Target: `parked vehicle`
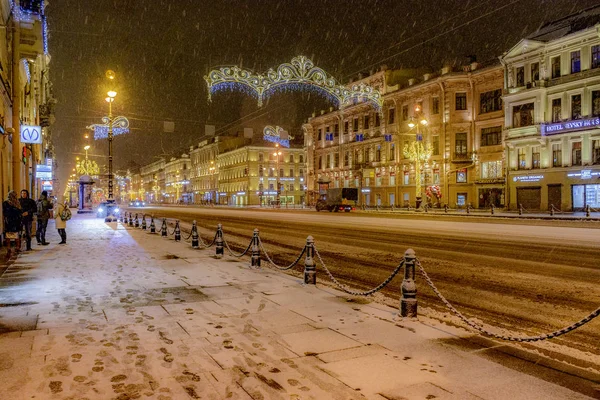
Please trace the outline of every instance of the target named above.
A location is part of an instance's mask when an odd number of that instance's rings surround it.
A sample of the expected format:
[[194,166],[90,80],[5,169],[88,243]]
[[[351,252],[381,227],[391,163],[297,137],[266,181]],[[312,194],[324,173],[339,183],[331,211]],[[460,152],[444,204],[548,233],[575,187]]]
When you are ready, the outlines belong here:
[[140,200],[134,200],[136,201],[131,201],[129,204],[130,207],[141,207],[145,206],[145,202],[144,202]]
[[341,211],[348,212],[355,209],[358,199],[358,188],[333,188],[327,190],[321,194],[316,204],[316,210],[318,211],[325,210],[338,212]]
[[98,205],[97,212],[96,211],[97,218],[104,218],[108,216],[106,215],[110,215],[116,217],[119,215],[120,211],[119,206],[115,203],[103,202]]

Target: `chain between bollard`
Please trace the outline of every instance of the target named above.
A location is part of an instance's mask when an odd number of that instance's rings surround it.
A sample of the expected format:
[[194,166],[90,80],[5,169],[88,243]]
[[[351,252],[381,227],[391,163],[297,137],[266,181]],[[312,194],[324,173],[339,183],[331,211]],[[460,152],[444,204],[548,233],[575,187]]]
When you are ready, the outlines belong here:
[[280,270],[288,270],[294,267],[300,261],[306,250],[306,247],[303,247],[302,251],[294,262],[286,267],[281,267],[276,264],[271,258],[265,248],[260,237],[259,236],[258,240],[260,248],[265,255],[265,256],[270,264],[274,267]]
[[588,315],[582,319],[564,328],[545,334],[534,336],[523,336],[501,335],[487,330],[480,325],[472,321],[466,317],[459,311],[445,298],[434,284],[422,266],[419,260],[416,261],[420,271],[427,283],[438,297],[444,304],[451,311],[457,316],[466,324],[475,330],[485,335],[501,340],[519,342],[532,342],[555,338],[570,332],[584,325],[600,315],[600,307],[593,311]]
[[347,286],[341,283],[337,280],[326,266],[320,254],[315,245],[314,249],[317,257],[321,265],[329,277],[336,286],[343,291],[349,294],[357,296],[367,296],[372,294],[382,289],[389,284],[403,267],[405,263],[405,259],[403,258],[401,259],[400,264],[396,267],[392,273],[386,280],[376,287],[370,290],[362,292],[354,291]]
[[227,248],[230,255],[234,257],[239,258],[245,255],[250,249],[252,245],[253,241],[253,239],[250,240],[250,242],[245,250],[241,253],[237,253],[233,252],[228,243],[225,239],[223,239],[224,243]]

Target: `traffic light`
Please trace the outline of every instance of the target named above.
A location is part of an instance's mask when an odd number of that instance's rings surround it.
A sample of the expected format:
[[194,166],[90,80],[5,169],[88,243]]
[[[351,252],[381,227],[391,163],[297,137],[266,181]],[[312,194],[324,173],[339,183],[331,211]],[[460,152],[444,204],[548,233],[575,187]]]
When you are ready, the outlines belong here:
[[27,162],[27,146],[23,146],[22,151],[22,161],[25,165]]

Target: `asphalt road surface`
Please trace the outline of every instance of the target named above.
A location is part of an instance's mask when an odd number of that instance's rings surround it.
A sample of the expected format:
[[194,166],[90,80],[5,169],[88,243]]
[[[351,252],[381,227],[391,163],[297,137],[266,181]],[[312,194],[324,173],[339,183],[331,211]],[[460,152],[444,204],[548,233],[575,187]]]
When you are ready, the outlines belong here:
[[[390,275],[407,249],[412,248],[435,284],[451,303],[465,315],[506,334],[519,335],[538,335],[565,327],[582,318],[600,306],[600,222],[534,221],[418,215],[389,216],[355,213],[328,213],[312,211],[175,207],[146,207],[129,211],[179,219],[185,222],[198,221],[201,236],[205,241],[213,238],[217,223],[223,224],[224,236],[235,251],[242,251],[248,244],[254,228],[258,228],[266,249],[279,265],[288,265],[297,257],[310,234],[326,265],[337,279],[357,290],[366,290],[377,286]],[[589,363],[580,364],[600,369],[600,316],[586,325],[566,335],[548,341],[537,349],[549,354],[557,351],[561,358],[577,365],[585,357]],[[417,279],[419,307],[426,307],[443,319],[451,315],[419,275]],[[400,298],[401,273],[381,292],[395,303]],[[319,279],[328,280],[326,274],[317,266]],[[304,264],[302,260],[296,271],[301,271]]]

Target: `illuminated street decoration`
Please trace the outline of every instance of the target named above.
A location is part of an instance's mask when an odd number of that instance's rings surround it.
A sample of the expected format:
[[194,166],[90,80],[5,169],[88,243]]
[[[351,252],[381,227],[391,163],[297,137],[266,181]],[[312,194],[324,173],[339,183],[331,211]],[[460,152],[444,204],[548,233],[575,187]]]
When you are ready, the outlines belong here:
[[76,172],[80,175],[87,175],[93,177],[97,177],[100,171],[99,167],[96,162],[88,159],[77,162],[76,167]]
[[274,126],[266,125],[263,131],[263,139],[267,141],[280,144],[283,148],[284,147],[290,148],[290,140],[295,139],[285,132],[284,129],[278,126],[272,127]]
[[311,60],[303,56],[299,56],[292,59],[291,63],[285,63],[278,66],[276,70],[270,69],[263,75],[236,66],[220,68],[212,71],[205,77],[208,87],[209,102],[213,93],[222,90],[241,90],[257,98],[259,107],[263,105],[263,99],[277,92],[291,90],[302,90],[311,89],[323,94],[336,104],[339,108],[359,102],[370,102],[377,111],[381,111],[383,101],[380,92],[372,87],[363,83],[353,85],[349,88],[339,83],[322,69],[315,66]]
[[[85,128],[94,131],[94,140],[104,139],[108,137],[108,133],[109,117],[102,117],[102,124],[93,124]],[[129,133],[129,122],[127,118],[123,116],[118,116],[113,119],[113,135],[118,135],[122,134]]]

